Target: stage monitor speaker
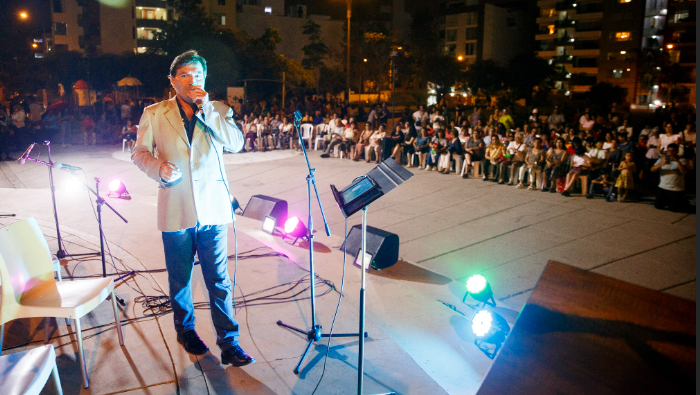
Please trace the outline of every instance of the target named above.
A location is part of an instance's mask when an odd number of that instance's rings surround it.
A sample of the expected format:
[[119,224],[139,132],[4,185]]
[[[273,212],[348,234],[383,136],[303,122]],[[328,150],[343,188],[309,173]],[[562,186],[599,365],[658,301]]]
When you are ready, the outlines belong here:
[[[392,266],[398,261],[399,255],[399,239],[398,235],[373,227],[367,225],[367,230],[366,253],[372,257],[371,268],[378,269],[383,269]],[[361,248],[362,236],[362,229],[361,225],[354,225],[348,234],[346,242],[347,246],[347,253],[356,258],[359,254]],[[343,246],[340,247],[342,252]]]
[[276,220],[277,226],[283,226],[288,216],[288,205],[287,201],[263,195],[253,195],[250,199],[244,210],[242,216],[255,219],[262,221],[268,216],[274,218]]

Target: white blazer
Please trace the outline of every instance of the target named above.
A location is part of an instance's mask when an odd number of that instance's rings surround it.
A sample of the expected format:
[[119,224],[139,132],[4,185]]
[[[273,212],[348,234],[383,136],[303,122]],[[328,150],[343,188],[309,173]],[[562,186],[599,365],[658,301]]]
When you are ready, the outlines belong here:
[[[227,187],[227,180],[224,166],[223,149],[233,152],[241,151],[245,138],[234,122],[232,109],[224,104],[217,102],[208,102],[202,109],[206,121],[203,125],[200,115],[194,129],[191,145],[188,139],[175,97],[173,98],[150,106],[145,109],[139,124],[137,140],[131,159],[144,172],[159,183],[157,227],[160,231],[169,232],[190,228],[198,225],[219,225],[232,223],[231,204]],[[160,179],[160,166],[167,161],[178,167],[182,173],[182,178],[176,182],[166,183]]]

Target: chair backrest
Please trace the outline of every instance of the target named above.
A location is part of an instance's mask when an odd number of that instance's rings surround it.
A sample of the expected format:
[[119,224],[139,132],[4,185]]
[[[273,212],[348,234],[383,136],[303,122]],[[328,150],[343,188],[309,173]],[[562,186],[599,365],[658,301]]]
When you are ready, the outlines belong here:
[[54,275],[51,252],[45,239],[35,219],[31,217],[0,229],[0,275],[2,298],[0,309],[0,313],[4,313],[6,306],[19,302],[23,293],[37,286],[50,282],[54,282]]
[[314,126],[310,123],[300,124],[300,128],[302,132],[302,137],[303,139],[307,139],[311,137],[312,135],[313,130]]

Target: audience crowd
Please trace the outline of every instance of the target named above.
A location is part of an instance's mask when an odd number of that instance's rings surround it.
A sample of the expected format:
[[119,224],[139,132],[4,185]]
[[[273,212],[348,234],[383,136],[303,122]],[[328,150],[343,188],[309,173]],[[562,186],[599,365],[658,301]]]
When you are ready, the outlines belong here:
[[[294,111],[302,114],[300,125],[303,143],[310,149],[321,149],[323,158],[336,157],[377,162],[390,158],[407,167],[449,175],[453,173],[462,178],[474,177],[518,188],[567,195],[578,192],[589,198],[601,197],[610,202],[639,200],[653,195],[656,208],[680,211],[688,209],[688,194],[695,196],[696,124],[694,111],[682,112],[671,106],[659,109],[642,128],[633,126],[628,113],[618,112],[615,106],[607,113],[594,114],[589,109],[567,116],[556,107],[546,112],[535,109],[526,117],[514,117],[507,108],[496,109],[479,107],[448,109],[439,106],[408,108],[392,117],[386,103],[372,106],[367,113],[364,106],[347,105],[337,98],[293,98],[285,109],[275,99],[270,105],[263,101],[249,108],[240,100],[234,103],[235,118],[245,136],[245,151],[261,151],[283,149],[301,149],[295,125]],[[0,158],[46,137],[61,145],[125,142],[132,149],[141,112],[146,103],[133,102],[119,106],[108,101],[103,105],[76,113],[61,108],[47,109],[32,99],[14,105],[11,112],[0,106]]]

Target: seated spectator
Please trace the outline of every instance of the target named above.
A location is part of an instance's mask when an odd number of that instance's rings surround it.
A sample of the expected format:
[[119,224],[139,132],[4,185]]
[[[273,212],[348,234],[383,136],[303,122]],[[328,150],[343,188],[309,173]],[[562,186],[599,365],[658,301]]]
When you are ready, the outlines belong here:
[[624,119],[622,125],[621,125],[617,128],[618,134],[625,134],[627,138],[627,140],[631,140],[633,136],[633,128],[629,123],[628,119]]
[[365,157],[366,162],[371,162],[372,153],[375,153],[376,163],[380,163],[382,158],[382,141],[386,136],[385,129],[385,125],[380,125],[378,129],[372,134],[369,140],[369,143]]
[[321,111],[317,111],[319,110],[315,111],[315,115],[312,121],[312,124],[315,126],[324,123],[324,119],[321,115]]
[[615,185],[618,189],[618,202],[622,202],[626,201],[629,189],[634,189],[634,177],[636,173],[636,166],[634,162],[633,154],[630,151],[625,154],[625,159],[618,167],[619,174]]
[[403,126],[401,122],[398,122],[388,137],[390,144],[386,145],[387,149],[391,149],[392,152],[390,157],[394,159],[397,163],[401,163],[402,152],[403,148],[403,143],[405,138],[403,132]]
[[349,156],[353,150],[353,148],[357,141],[359,137],[359,132],[357,129],[355,122],[351,122],[348,126],[343,134],[341,142],[339,146],[340,151],[344,153],[346,157]]
[[279,129],[280,133],[278,139],[278,143],[280,148],[284,149],[286,147],[290,149],[292,145],[296,145],[299,150],[298,141],[295,140],[293,144],[290,145],[293,134],[294,129],[294,125],[285,117],[283,119],[282,124]]
[[415,152],[415,148],[414,144],[417,138],[417,134],[415,126],[412,122],[405,122],[404,125],[404,132],[406,133],[404,139],[402,146],[402,151],[406,154],[408,166],[409,168],[413,167],[412,156]]
[[427,156],[430,151],[430,137],[429,137],[426,129],[422,128],[420,132],[421,132],[421,137],[417,138],[414,145],[415,149],[419,156],[419,169],[425,169],[427,160]]
[[553,193],[558,192],[558,185],[562,185],[560,192],[563,192],[565,184],[563,180],[567,173],[566,168],[568,157],[568,153],[565,147],[565,142],[563,138],[556,138],[554,145],[549,151],[547,155],[544,172],[545,172],[543,192],[548,190]]
[[595,124],[595,119],[591,116],[590,111],[587,107],[584,113],[579,120],[579,130],[587,131],[592,130]]
[[248,126],[248,131],[245,136],[246,142],[245,140],[246,151],[250,152],[252,151],[256,151],[256,141],[258,138],[257,127],[257,123],[250,123]]
[[523,141],[523,136],[521,132],[517,134],[509,134],[509,140],[514,137],[514,140],[509,142],[508,146],[506,148],[506,156],[508,159],[501,162],[499,166],[499,171],[500,175],[499,184],[504,184],[505,182],[506,171],[510,168],[509,180],[508,185],[514,185],[516,177],[519,171],[519,168],[524,164],[525,158],[525,154],[527,151],[527,146]]
[[573,187],[575,182],[583,172],[586,172],[590,167],[590,162],[589,157],[585,155],[586,153],[585,148],[580,138],[576,137],[572,140],[572,146],[574,153],[571,157],[571,163],[572,167],[566,176],[566,182],[562,196],[570,196],[570,192]]
[[608,152],[603,147],[603,141],[599,139],[595,141],[595,146],[588,150],[586,154],[589,158],[590,166],[591,170],[595,172],[592,176],[596,178],[599,172],[598,170],[605,167],[608,156]]
[[461,170],[461,166],[457,166],[461,164],[463,156],[463,148],[462,143],[458,136],[458,133],[455,128],[452,134],[452,138],[450,139],[447,148],[447,152],[445,156],[444,153],[441,157],[442,164],[439,164],[439,171],[443,174],[450,174],[451,160],[455,158],[455,171],[458,175]]
[[539,178],[541,173],[542,167],[545,161],[546,152],[542,148],[541,139],[535,138],[533,147],[526,153],[524,164],[520,169],[519,182],[517,188],[521,189],[525,187],[523,182],[524,180],[525,173],[529,173],[529,180],[530,184],[528,189],[533,191],[536,187],[536,182]]
[[696,152],[696,127],[695,123],[687,123],[684,130],[681,134],[681,138],[683,142],[684,148],[684,158],[690,158],[694,156]]
[[438,171],[439,160],[442,155],[447,155],[447,149],[448,141],[445,137],[445,133],[443,129],[438,129],[435,136],[432,137],[431,142],[431,149],[428,155],[426,165],[426,171]]
[[678,144],[672,143],[667,146],[665,155],[659,158],[651,169],[654,172],[660,171],[660,180],[654,205],[658,209],[669,209],[675,212],[681,211],[686,208],[687,202],[685,196],[685,175],[688,170],[686,158],[678,158]]
[[355,161],[359,161],[364,154],[365,146],[366,148],[369,144],[370,137],[372,136],[373,132],[369,123],[365,123],[365,130],[361,133],[359,138],[354,148],[353,154],[351,159]]
[[[133,150],[137,135],[137,129],[135,125],[133,125],[131,119],[126,119],[126,125],[122,129],[121,134],[123,139],[125,139],[130,152],[133,152]],[[64,133],[64,125],[69,125],[68,121],[64,121],[61,126],[62,130],[62,133]]]
[[505,148],[500,139],[495,136],[493,136],[490,144],[486,147],[484,157],[482,161],[483,179],[485,181],[489,180],[490,168],[494,173],[491,180],[497,181],[499,174],[499,162],[503,159],[503,155],[505,152]]
[[483,159],[483,157],[486,147],[482,138],[480,130],[475,130],[464,145],[464,153],[465,167],[461,178],[468,178],[468,167],[475,165],[478,166]]
[[321,156],[323,158],[330,158],[330,152],[338,145],[342,142],[342,138],[345,131],[345,126],[342,122],[340,118],[336,118],[330,128],[330,134],[328,142],[325,147],[324,152]]

